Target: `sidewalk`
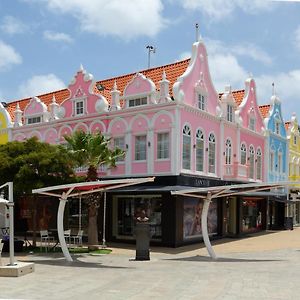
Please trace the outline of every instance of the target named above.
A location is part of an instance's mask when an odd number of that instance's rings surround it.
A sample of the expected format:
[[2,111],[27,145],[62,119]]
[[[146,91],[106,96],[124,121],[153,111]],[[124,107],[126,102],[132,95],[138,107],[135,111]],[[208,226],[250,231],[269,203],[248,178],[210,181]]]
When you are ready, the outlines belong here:
[[[175,249],[156,247],[151,248],[151,261],[134,261],[135,253],[134,245],[109,244],[112,254],[93,256],[87,254],[73,255],[74,263],[66,262],[61,253],[25,254],[18,255],[17,259],[21,261],[33,261],[35,265],[35,272],[19,278],[0,278],[0,299],[112,299],[184,299],[251,300],[255,299],[278,300],[299,299],[300,287],[298,283],[300,276],[300,228],[290,231],[266,232],[237,240],[233,239],[223,239],[212,243],[218,258],[215,262],[208,257],[203,244],[191,245]],[[8,260],[7,256],[2,260]]]

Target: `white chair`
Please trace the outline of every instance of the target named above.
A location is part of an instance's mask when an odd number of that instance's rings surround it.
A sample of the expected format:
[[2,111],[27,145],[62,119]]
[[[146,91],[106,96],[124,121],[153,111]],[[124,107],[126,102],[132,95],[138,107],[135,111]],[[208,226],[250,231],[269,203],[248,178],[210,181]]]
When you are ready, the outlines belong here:
[[71,240],[71,229],[67,230],[65,230],[64,233],[64,237],[68,247],[69,244],[70,246]]
[[43,246],[45,249],[47,253],[47,251],[50,245],[50,242],[54,242],[54,237],[49,236],[48,230],[41,230],[40,233],[41,238],[40,249],[42,250]]
[[2,266],[2,260],[1,259],[2,251],[4,244],[3,242],[2,244],[2,239],[0,239],[0,266]]
[[74,244],[74,245],[78,245],[82,246],[82,242],[83,230],[79,230],[77,235],[75,236],[71,236],[72,240],[73,238]]

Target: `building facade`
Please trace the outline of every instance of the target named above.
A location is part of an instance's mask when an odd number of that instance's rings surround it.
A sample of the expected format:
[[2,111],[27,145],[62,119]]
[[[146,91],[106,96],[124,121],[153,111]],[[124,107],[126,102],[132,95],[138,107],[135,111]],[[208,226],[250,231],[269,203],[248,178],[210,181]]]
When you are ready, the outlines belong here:
[[[153,241],[170,247],[201,240],[201,219],[202,201],[197,199],[171,195],[171,191],[195,186],[204,187],[236,183],[265,182],[270,174],[263,171],[267,168],[265,155],[268,151],[266,140],[266,128],[257,101],[255,80],[251,77],[246,80],[244,90],[232,91],[230,86],[226,87],[224,93],[218,94],[211,79],[205,46],[202,40],[193,44],[191,59],[97,82],[93,81],[93,76],[80,67],[67,89],[10,103],[0,111],[0,116],[7,115],[1,132],[1,142],[6,142],[5,133],[9,140],[20,141],[35,136],[40,140],[53,144],[64,143],[64,136],[69,135],[78,130],[89,132],[101,131],[105,136],[112,138],[113,146],[118,146],[126,151],[125,157],[117,162],[117,168],[100,170],[99,176],[107,178],[118,178],[156,176],[153,184],[128,189],[116,190],[108,194],[108,236],[110,240],[134,240],[135,215],[141,210],[145,210],[150,220]],[[211,204],[208,221],[210,234],[218,236],[237,235],[267,228],[267,207],[269,196],[259,195],[245,195],[217,200]],[[76,205],[69,209],[76,211]],[[286,169],[282,167],[283,174]]]

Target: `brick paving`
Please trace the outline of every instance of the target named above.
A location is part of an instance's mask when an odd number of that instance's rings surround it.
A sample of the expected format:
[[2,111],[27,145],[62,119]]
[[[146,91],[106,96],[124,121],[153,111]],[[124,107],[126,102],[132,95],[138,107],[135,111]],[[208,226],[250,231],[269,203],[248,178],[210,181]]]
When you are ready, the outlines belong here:
[[[134,246],[118,245],[109,245],[113,253],[106,255],[93,256],[86,254],[72,256],[76,260],[72,263],[66,262],[60,253],[40,254],[22,254],[17,256],[18,260],[35,262],[35,272],[18,278],[0,278],[0,299],[155,299],[224,299],[232,300],[243,299],[247,300],[258,299],[276,300],[283,299],[300,299],[300,286],[298,282],[300,275],[300,227],[292,231],[286,231],[268,232],[240,239],[224,239],[213,242],[214,249],[218,257],[217,261],[212,261],[208,258],[206,250],[202,244],[187,246],[175,249],[155,247],[151,249],[151,261],[134,261],[135,253]],[[2,259],[3,264],[9,260],[7,256]]]

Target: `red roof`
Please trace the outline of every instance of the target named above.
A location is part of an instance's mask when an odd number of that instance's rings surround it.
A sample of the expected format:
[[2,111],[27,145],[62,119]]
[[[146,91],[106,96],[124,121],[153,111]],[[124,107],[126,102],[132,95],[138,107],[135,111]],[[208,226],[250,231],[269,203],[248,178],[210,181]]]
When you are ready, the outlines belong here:
[[[242,102],[244,97],[245,91],[246,90],[235,90],[237,91],[232,91],[232,94],[237,105],[239,106]],[[221,99],[221,98],[224,93],[220,93],[219,95],[219,99]]]
[[271,107],[271,105],[261,105],[259,106],[260,112],[263,118],[266,118],[268,115],[269,111]]
[[[170,81],[170,94],[172,97],[172,87],[175,82],[180,75],[182,75],[188,66],[190,59],[185,60],[153,68],[140,71],[138,72],[144,74],[148,78],[152,80],[156,86],[157,90],[159,90],[159,83],[162,79],[162,74],[164,69],[166,74],[166,78]],[[106,98],[109,103],[111,102],[111,96],[110,92],[113,88],[115,80],[117,84],[117,89],[122,92],[126,86],[132,78],[137,72],[128,74],[117,77],[101,80],[96,83],[94,90],[95,93],[102,94]],[[64,90],[55,91],[37,96],[38,98],[48,106],[52,101],[53,95],[55,95],[56,101],[59,105],[71,95],[68,89],[62,89]],[[22,111],[23,111],[29,102],[32,97],[18,100],[8,103],[7,109],[13,121],[14,119],[14,112],[18,102]],[[96,87],[99,82],[105,89],[100,92]]]

